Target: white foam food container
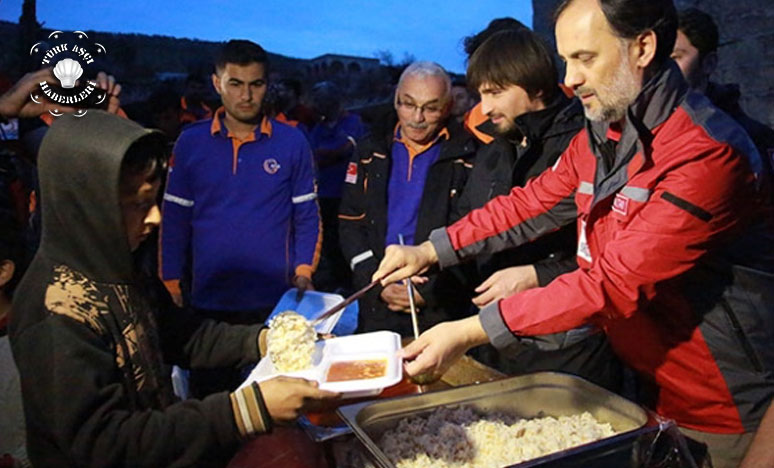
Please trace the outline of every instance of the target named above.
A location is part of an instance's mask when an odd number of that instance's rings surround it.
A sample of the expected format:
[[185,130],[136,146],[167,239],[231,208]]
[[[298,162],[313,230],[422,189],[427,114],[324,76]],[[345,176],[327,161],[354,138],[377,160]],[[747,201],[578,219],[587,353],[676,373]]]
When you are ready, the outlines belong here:
[[[317,341],[312,367],[304,370],[288,373],[277,372],[269,355],[262,358],[241,386],[247,385],[253,382],[261,382],[280,375],[305,378],[319,382],[320,389],[340,392],[344,398],[352,398],[378,395],[383,389],[399,382],[402,378],[402,359],[398,355],[401,345],[400,334],[388,331],[379,331]],[[386,359],[386,371],[383,376],[374,378],[331,382],[326,381],[328,370],[333,363],[345,361],[378,360],[376,359]]]

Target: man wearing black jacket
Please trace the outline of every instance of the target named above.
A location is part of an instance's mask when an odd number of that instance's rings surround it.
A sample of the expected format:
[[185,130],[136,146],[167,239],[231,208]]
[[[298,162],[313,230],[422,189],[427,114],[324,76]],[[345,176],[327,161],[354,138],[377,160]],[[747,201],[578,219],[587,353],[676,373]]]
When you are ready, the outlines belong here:
[[[449,77],[439,65],[429,62],[417,62],[410,65],[401,76],[393,103],[399,122],[395,125],[393,115],[378,125],[383,131],[376,131],[359,143],[347,171],[339,217],[342,250],[353,272],[353,281],[356,289],[368,284],[382,257],[386,245],[399,243],[398,236],[402,235],[407,245],[418,244],[427,239],[431,229],[449,224],[457,200],[467,180],[476,148],[475,139],[448,117],[451,104]],[[359,331],[390,329],[406,337],[413,334],[408,308],[408,296],[405,285],[394,284],[383,288],[375,288],[360,301]],[[415,300],[420,309],[419,318],[420,330],[465,312],[470,298],[460,296],[461,289],[448,272],[427,278],[416,278]]]
[[[482,206],[495,197],[508,194],[514,186],[526,186],[529,180],[554,166],[572,138],[583,128],[583,111],[579,101],[567,98],[557,84],[558,76],[551,54],[541,40],[529,29],[499,31],[484,42],[471,56],[467,72],[468,84],[479,90],[483,113],[490,118],[476,129],[491,135],[495,140],[478,150],[475,165],[458,205],[457,217]],[[534,242],[506,252],[482,256],[466,274],[468,288],[475,288],[474,304],[480,307],[527,289],[545,286],[558,276],[578,268],[575,258],[576,234],[574,226],[567,226]],[[621,369],[603,334],[595,328],[584,328],[536,339],[535,346],[496,355],[493,348],[480,349],[477,357],[512,375],[542,370],[559,370],[580,375],[616,391],[620,387]]]

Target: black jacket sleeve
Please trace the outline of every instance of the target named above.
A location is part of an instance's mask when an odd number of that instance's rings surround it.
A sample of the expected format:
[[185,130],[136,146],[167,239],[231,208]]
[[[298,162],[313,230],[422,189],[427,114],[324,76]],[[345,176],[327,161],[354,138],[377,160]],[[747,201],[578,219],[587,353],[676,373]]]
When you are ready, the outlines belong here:
[[534,265],[538,280],[538,286],[543,287],[547,285],[557,277],[566,273],[573,271],[578,268],[577,259],[573,256],[567,256],[569,257],[558,259],[548,259],[536,262]]
[[[240,440],[228,393],[215,394],[203,400],[189,400],[173,404],[162,410],[132,410],[116,362],[116,351],[90,328],[66,316],[52,315],[24,332],[17,340],[14,350],[18,358],[24,391],[23,395],[29,434],[48,434],[28,441],[30,455],[37,466],[124,466],[147,467],[174,466],[205,466],[224,463],[234,452]],[[63,452],[67,459],[60,459]]]
[[447,225],[451,225],[453,224],[466,215],[473,209],[473,204],[471,200],[473,190],[475,189],[475,179],[473,178],[476,173],[475,166],[466,184],[465,188],[452,206],[451,212],[449,216],[449,221]]
[[176,306],[163,285],[158,279],[152,278],[148,287],[153,289],[157,306],[153,309],[158,311],[157,320],[165,362],[192,369],[222,367],[240,367],[258,362],[260,353],[258,337],[262,326],[233,325],[208,319],[204,319],[189,311]]

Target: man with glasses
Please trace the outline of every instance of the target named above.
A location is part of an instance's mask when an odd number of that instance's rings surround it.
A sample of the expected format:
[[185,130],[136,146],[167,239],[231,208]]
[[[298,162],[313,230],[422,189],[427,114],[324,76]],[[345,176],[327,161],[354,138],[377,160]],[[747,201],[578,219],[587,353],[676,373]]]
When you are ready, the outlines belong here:
[[[399,235],[407,245],[419,244],[427,239],[431,230],[446,224],[471,170],[476,147],[475,139],[449,117],[451,105],[451,82],[443,68],[433,62],[414,62],[404,71],[398,83],[394,103],[397,119],[379,123],[388,131],[376,132],[360,142],[346,173],[340,212],[340,235],[343,253],[353,272],[353,281],[356,289],[368,284],[382,257],[386,246],[399,243]],[[360,301],[359,331],[392,330],[407,336],[412,335],[408,293],[405,284],[394,284],[383,288],[375,288]],[[430,278],[413,278],[416,285],[414,299],[420,310],[419,316],[420,330],[467,311],[469,300],[459,297],[460,288],[455,284],[452,275],[446,273]]]

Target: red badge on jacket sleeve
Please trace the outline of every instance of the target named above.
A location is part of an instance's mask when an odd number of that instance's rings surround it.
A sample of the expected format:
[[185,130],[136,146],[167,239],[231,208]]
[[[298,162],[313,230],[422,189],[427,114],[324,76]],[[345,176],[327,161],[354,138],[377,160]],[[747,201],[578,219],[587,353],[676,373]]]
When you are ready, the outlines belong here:
[[357,180],[357,163],[353,162],[350,162],[348,166],[346,175],[345,179],[345,183],[356,184]]

